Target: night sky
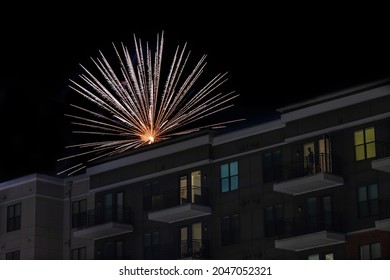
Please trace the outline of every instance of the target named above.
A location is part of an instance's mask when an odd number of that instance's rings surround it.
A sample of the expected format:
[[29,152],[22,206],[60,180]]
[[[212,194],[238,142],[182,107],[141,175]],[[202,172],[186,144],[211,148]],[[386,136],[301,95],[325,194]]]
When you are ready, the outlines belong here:
[[316,9],[309,13],[307,9],[296,12],[286,7],[285,11],[277,7],[238,7],[233,5],[210,9],[206,6],[178,7],[164,10],[151,4],[142,8],[104,7],[98,11],[85,10],[69,6],[45,7],[48,12],[32,12],[28,9],[2,10],[7,16],[1,18],[0,71],[0,182],[35,172],[40,172],[53,175],[56,171],[56,159],[64,155],[63,147],[69,140],[69,120],[63,117],[76,93],[69,88],[69,79],[74,79],[80,71],[79,63],[84,65],[90,63],[90,57],[96,58],[100,49],[104,54],[113,53],[112,43],[123,43],[132,48],[134,34],[144,42],[155,44],[157,33],[164,31],[165,49],[172,49],[187,42],[192,58],[196,60],[207,53],[207,73],[228,72],[229,87],[241,96],[234,101],[236,114],[249,120],[265,118],[277,108],[330,92],[367,82],[390,77],[390,50],[388,26],[384,15],[363,9],[359,14],[350,10]]

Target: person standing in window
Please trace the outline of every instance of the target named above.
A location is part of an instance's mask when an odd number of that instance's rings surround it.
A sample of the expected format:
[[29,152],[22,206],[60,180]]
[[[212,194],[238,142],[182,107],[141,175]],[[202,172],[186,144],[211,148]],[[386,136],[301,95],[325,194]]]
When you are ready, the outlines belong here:
[[308,174],[313,174],[314,168],[314,155],[312,149],[311,151],[311,147],[308,147],[308,152],[309,152],[307,157],[308,169]]

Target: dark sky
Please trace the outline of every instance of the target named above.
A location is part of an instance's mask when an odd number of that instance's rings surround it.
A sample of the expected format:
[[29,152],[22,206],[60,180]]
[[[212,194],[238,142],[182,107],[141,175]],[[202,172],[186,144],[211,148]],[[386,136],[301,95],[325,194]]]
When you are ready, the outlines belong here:
[[0,160],[0,182],[34,172],[55,173],[56,159],[62,156],[68,137],[68,119],[62,117],[75,93],[69,89],[69,79],[74,79],[79,71],[79,63],[86,64],[101,51],[105,54],[112,52],[112,43],[124,42],[129,47],[133,46],[133,33],[144,42],[155,43],[156,35],[163,30],[167,49],[187,43],[194,59],[198,59],[203,54],[207,54],[207,68],[210,73],[228,72],[229,86],[241,96],[234,101],[237,114],[249,118],[265,116],[277,108],[340,89],[390,76],[390,50],[388,26],[385,15],[380,14],[381,9],[368,10],[362,9],[357,13],[349,9],[344,10],[315,8],[311,11],[308,7],[277,7],[237,6],[229,4],[212,9],[199,3],[182,7],[158,7],[151,4],[143,7],[102,6],[97,11],[71,6],[46,7],[40,11],[37,7],[12,10],[2,10],[0,56],[0,123],[1,131]]

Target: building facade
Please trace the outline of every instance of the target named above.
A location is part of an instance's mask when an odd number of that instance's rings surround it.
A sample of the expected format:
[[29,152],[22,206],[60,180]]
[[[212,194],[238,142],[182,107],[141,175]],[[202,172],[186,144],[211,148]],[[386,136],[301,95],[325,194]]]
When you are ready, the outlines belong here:
[[278,109],[280,117],[274,120],[223,131],[203,131],[140,148],[129,153],[89,167],[83,174],[66,178],[59,178],[36,174],[0,183],[0,259],[270,259],[390,259],[390,80],[383,80],[348,89]]

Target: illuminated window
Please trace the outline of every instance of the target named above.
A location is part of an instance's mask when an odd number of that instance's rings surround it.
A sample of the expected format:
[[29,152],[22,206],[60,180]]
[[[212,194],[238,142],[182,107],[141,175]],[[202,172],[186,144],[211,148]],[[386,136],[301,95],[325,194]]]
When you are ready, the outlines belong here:
[[7,232],[18,230],[21,228],[21,203],[17,203],[19,204],[16,204],[8,206],[7,211]]
[[308,260],[334,260],[334,254],[331,252],[327,253],[315,254],[312,254],[308,256]]
[[358,209],[359,217],[362,218],[378,215],[379,210],[377,209],[379,208],[378,201],[378,192],[377,185],[375,184],[371,184],[373,185],[363,186],[358,188]]
[[378,242],[369,244],[361,245],[360,248],[360,257],[362,260],[375,259],[380,259],[381,257],[381,244]]
[[320,258],[319,254],[313,254],[308,256],[308,260],[319,260]]
[[358,161],[366,159],[375,157],[376,155],[375,140],[375,131],[374,127],[364,129],[360,130],[354,132],[355,157],[355,160]]
[[235,190],[239,189],[238,188],[238,163],[239,162],[236,161],[225,164],[222,164],[220,168],[221,174],[221,191],[223,192],[227,192]]

